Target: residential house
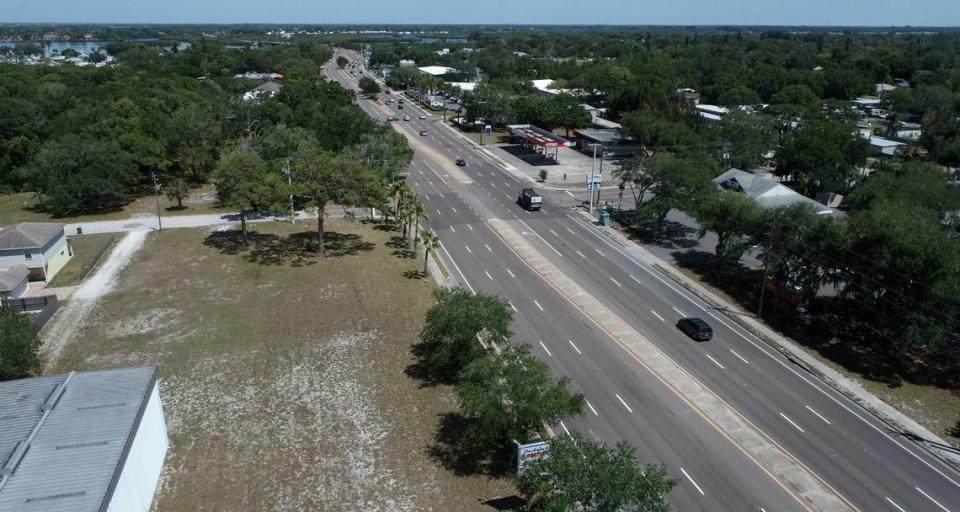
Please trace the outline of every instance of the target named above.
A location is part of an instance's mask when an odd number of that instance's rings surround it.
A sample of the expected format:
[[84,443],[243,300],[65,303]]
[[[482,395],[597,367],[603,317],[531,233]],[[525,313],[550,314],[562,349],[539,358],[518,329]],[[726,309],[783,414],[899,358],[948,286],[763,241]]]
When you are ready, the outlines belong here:
[[73,256],[72,247],[65,235],[63,224],[28,222],[23,222],[0,229],[0,268],[10,268],[21,264],[30,270],[30,281],[50,281]]
[[696,104],[695,109],[697,114],[706,119],[712,121],[719,121],[729,112],[728,108],[715,105],[705,104]]
[[268,81],[243,94],[242,100],[250,102],[255,101],[260,101],[274,96],[279,93],[282,88],[282,84],[274,81]]
[[894,156],[899,154],[906,148],[907,144],[877,136],[870,136],[869,141],[870,149],[873,154],[881,156]]
[[712,180],[713,182],[723,189],[739,192],[752,199],[763,208],[774,208],[796,204],[805,204],[810,206],[817,215],[828,215],[833,214],[834,210],[789,188],[776,180],[760,176],[736,168],[732,168]]

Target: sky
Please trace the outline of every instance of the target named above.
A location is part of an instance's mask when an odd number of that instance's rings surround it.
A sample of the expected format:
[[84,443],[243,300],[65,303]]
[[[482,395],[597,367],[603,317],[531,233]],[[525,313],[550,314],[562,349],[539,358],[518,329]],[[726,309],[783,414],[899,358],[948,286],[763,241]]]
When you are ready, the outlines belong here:
[[960,0],[466,0],[138,0],[0,0],[0,23],[254,23],[313,24],[336,23],[407,24],[610,24],[633,25],[778,25],[857,26],[960,26]]

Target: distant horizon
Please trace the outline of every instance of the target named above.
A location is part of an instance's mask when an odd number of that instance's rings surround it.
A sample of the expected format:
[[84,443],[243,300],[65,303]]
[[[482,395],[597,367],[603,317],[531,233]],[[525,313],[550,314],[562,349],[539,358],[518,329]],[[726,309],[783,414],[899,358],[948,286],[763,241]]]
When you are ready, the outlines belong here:
[[410,22],[399,23],[373,22],[214,22],[137,22],[128,21],[96,22],[74,21],[70,22],[58,21],[8,21],[0,20],[0,27],[7,26],[104,26],[115,27],[148,26],[269,26],[289,28],[318,27],[482,27],[490,26],[497,27],[566,27],[641,28],[645,27],[660,28],[719,28],[723,27],[740,28],[806,28],[827,29],[831,28],[842,29],[943,29],[960,30],[960,25],[835,25],[754,23],[748,24],[726,23],[707,24],[687,23],[657,23],[635,24],[610,23],[494,23],[426,22],[422,23]]
[[399,4],[391,0],[355,0],[351,2],[332,2],[321,0],[274,0],[266,4],[260,0],[231,0],[227,5],[221,0],[168,0],[161,2],[138,0],[93,0],[80,4],[66,0],[6,0],[5,16],[0,23],[41,25],[46,24],[221,25],[349,25],[410,26],[414,25],[601,26],[648,26],[679,27],[688,26],[851,27],[886,28],[905,27],[953,28],[960,25],[960,3],[956,0],[916,0],[908,3],[901,0],[803,0],[789,4],[767,0],[673,0],[667,3],[638,0],[594,0],[588,8],[576,0],[553,0],[546,11],[540,3],[505,0],[487,0],[483,2],[451,2],[443,0],[408,0]]

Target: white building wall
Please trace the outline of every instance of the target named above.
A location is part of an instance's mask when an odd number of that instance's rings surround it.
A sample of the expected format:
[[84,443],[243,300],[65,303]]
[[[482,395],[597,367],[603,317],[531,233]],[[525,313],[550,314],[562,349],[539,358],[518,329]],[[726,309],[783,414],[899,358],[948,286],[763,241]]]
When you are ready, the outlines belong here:
[[148,512],[150,508],[162,469],[166,452],[169,445],[161,401],[158,390],[159,385],[155,383],[125,464],[109,505],[108,512]]

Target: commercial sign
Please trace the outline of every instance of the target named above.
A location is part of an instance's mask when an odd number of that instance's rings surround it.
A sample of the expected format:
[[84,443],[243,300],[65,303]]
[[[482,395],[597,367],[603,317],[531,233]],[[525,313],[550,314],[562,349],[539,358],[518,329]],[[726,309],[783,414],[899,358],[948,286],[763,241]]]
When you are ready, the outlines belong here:
[[597,183],[588,184],[587,189],[591,192],[599,191],[601,189],[601,185],[599,182],[595,182]]
[[488,136],[492,135],[492,126],[488,124],[484,126],[484,134]]
[[590,184],[591,182],[594,183],[598,183],[602,182],[602,175],[598,174],[593,174],[595,175],[587,175],[586,178],[586,183]]
[[517,454],[517,473],[520,474],[526,465],[545,458],[548,458],[550,454],[550,447],[548,442],[544,441],[518,445]]

